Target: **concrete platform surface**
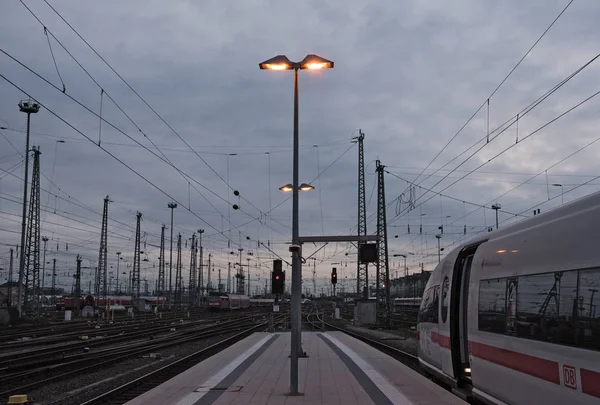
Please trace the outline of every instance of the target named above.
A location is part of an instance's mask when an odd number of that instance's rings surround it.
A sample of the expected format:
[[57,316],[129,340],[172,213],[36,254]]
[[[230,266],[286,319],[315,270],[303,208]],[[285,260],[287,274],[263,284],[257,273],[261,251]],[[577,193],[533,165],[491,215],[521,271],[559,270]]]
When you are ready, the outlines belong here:
[[364,343],[341,332],[303,332],[302,337],[302,346],[308,357],[299,359],[299,396],[288,396],[290,376],[290,333],[256,333],[131,401],[126,405],[187,405],[308,404],[364,405],[377,404],[420,405],[462,405],[466,403],[396,360]]

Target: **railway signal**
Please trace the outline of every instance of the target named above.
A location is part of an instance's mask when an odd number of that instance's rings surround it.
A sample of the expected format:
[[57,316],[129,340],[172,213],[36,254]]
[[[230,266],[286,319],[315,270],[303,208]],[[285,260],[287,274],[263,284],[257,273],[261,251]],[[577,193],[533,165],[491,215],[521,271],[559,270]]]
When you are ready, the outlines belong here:
[[272,294],[284,294],[285,278],[285,274],[282,270],[282,260],[273,260],[272,284]]
[[336,283],[337,285],[337,270],[336,268],[332,268],[331,279],[331,284],[335,285]]

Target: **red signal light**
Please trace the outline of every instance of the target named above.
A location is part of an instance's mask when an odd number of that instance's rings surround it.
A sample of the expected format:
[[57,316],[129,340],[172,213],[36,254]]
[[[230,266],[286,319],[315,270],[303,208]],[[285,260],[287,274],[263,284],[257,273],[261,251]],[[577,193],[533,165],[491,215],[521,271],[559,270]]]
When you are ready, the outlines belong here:
[[279,276],[278,275],[274,278],[277,280],[279,280]]

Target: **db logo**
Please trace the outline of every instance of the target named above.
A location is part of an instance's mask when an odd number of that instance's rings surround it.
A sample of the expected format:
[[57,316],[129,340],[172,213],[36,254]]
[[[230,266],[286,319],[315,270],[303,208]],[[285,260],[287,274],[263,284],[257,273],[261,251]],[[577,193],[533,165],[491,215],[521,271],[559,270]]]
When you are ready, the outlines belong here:
[[576,370],[575,368],[571,366],[563,365],[563,381],[565,386],[569,388],[576,389],[577,389],[577,383]]

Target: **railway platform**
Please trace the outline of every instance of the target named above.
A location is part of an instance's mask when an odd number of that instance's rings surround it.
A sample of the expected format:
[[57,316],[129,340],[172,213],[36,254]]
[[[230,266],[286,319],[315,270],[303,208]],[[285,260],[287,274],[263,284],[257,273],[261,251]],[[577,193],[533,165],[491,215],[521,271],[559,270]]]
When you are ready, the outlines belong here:
[[301,395],[289,396],[290,362],[290,333],[256,333],[213,356],[127,403],[127,405],[180,405],[311,404],[367,405],[372,404],[426,405],[461,405],[466,403],[413,370],[374,348],[341,332],[303,332],[302,337],[302,346],[308,357],[299,359],[299,388]]

